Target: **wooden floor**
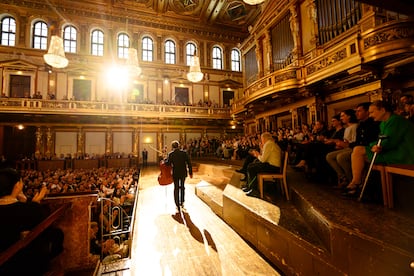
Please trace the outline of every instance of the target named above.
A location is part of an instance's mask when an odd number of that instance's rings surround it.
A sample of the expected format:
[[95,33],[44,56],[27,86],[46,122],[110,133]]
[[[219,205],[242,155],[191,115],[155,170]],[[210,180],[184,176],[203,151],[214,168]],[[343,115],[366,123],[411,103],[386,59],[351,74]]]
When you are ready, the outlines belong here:
[[130,267],[123,275],[232,275],[281,275],[275,269],[251,248],[244,240],[216,215],[195,194],[195,185],[201,181],[195,172],[194,179],[187,178],[186,185],[185,210],[177,213],[173,198],[173,185],[165,186],[159,186],[157,182],[158,168],[145,168],[141,171],[138,209],[132,247],[132,256]]

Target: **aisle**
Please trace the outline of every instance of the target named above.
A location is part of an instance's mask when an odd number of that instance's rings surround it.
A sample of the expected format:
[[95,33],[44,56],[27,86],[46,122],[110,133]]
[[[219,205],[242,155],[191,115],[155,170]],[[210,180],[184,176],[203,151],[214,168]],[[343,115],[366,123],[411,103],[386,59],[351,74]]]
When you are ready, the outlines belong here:
[[178,275],[182,276],[187,275],[280,275],[247,244],[226,224],[217,216],[194,194],[194,187],[200,180],[196,174],[193,179],[187,179],[185,211],[177,214],[173,198],[173,185],[165,186],[159,186],[157,180],[158,170],[150,169],[144,169],[141,173],[137,216],[132,247],[131,275]]

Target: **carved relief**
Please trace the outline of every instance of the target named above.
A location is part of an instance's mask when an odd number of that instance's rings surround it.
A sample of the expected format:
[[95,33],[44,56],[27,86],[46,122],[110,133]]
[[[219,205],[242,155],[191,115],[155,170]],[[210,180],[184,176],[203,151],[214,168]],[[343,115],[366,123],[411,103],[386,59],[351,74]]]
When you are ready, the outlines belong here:
[[338,62],[346,58],[347,56],[346,50],[344,47],[343,49],[334,53],[330,56],[321,59],[316,63],[310,65],[306,68],[308,76],[333,64]]
[[414,28],[410,27],[400,27],[398,28],[394,28],[381,32],[377,32],[370,36],[364,39],[364,49],[367,49],[373,46],[374,46],[387,42],[389,42],[401,39],[409,38],[414,36]]

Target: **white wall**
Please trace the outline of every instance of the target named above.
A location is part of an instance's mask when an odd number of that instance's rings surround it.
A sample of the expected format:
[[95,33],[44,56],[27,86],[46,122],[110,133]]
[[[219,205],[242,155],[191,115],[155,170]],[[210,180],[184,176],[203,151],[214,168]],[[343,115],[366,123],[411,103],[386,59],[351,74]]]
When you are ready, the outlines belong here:
[[68,153],[73,155],[73,154],[77,152],[77,132],[56,132],[55,135],[55,152],[58,157],[60,154],[64,154],[64,155],[68,154]]
[[113,150],[114,154],[116,152],[128,154],[132,152],[132,132],[113,132]]
[[105,132],[86,132],[85,135],[85,153],[92,154],[96,154],[103,155],[105,152]]

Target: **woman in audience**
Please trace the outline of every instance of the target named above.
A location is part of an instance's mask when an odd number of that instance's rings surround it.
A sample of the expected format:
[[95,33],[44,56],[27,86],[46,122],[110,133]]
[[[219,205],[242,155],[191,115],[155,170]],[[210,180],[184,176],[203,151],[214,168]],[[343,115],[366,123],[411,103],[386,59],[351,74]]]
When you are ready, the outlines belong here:
[[[47,192],[46,187],[41,188],[39,192],[35,194],[31,201],[28,201],[23,193],[23,183],[18,172],[13,169],[4,169],[0,171],[0,221],[2,221],[4,227],[0,227],[0,252],[5,250],[20,239],[41,222],[48,216],[48,212],[40,202]],[[4,265],[0,269],[0,275],[42,275],[47,271],[49,261],[63,250],[63,232],[59,229],[50,227],[45,230],[34,240],[26,247],[17,253]]]
[[380,121],[380,135],[385,136],[380,145],[378,146],[376,141],[367,146],[356,146],[354,149],[351,157],[353,178],[347,187],[347,195],[356,195],[362,181],[362,174],[366,161],[371,161],[375,153],[377,153],[375,163],[390,164],[414,164],[414,125],[402,116],[394,114],[389,104],[383,101],[374,101],[369,108],[370,116],[376,121]]

